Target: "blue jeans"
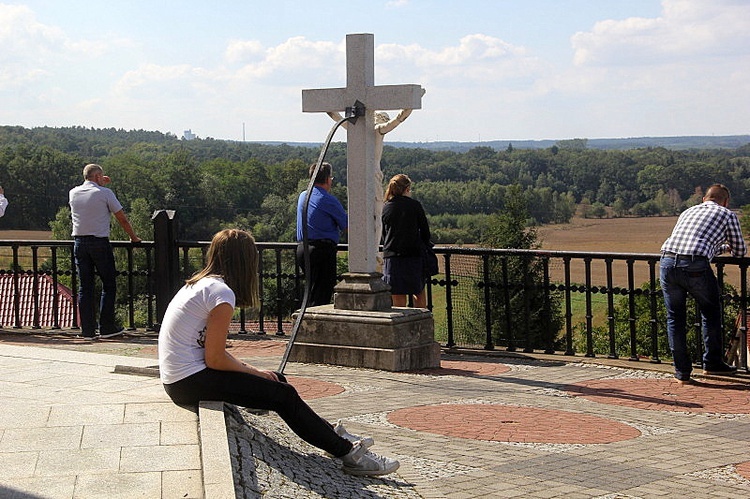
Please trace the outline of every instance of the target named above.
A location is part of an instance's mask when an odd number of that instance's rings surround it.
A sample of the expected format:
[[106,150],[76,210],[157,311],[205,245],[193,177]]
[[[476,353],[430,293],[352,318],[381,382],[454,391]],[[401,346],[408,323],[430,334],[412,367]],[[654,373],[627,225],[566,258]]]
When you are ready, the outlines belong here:
[[681,379],[689,379],[692,369],[692,365],[688,352],[687,344],[686,303],[688,294],[694,298],[700,311],[702,322],[702,334],[704,345],[703,366],[715,366],[723,363],[723,356],[721,330],[721,307],[719,286],[709,261],[703,257],[680,256],[676,258],[663,256],[660,262],[660,279],[667,315],[667,330],[669,345],[672,351],[676,378]]
[[97,326],[95,300],[95,271],[99,274],[102,281],[102,290],[99,303],[99,325],[101,334],[107,334],[118,330],[115,320],[116,278],[117,274],[113,252],[108,238],[103,238],[91,236],[76,236],[74,240],[74,254],[79,280],[79,287],[78,300],[82,334],[86,336],[94,336]]

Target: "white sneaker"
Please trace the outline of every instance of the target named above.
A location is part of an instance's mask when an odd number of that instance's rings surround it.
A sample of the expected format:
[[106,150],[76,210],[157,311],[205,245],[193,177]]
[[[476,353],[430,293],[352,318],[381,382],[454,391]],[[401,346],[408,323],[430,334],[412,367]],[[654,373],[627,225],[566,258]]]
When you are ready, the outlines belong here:
[[352,475],[365,476],[376,476],[389,474],[395,471],[399,468],[400,464],[397,460],[392,459],[372,453],[360,442],[355,442],[351,451],[346,455],[342,457],[344,471]]
[[368,448],[374,446],[374,439],[371,437],[362,437],[355,435],[351,434],[347,431],[343,425],[341,420],[339,419],[334,426],[334,431],[341,437],[353,443],[357,442],[361,442],[364,447]]

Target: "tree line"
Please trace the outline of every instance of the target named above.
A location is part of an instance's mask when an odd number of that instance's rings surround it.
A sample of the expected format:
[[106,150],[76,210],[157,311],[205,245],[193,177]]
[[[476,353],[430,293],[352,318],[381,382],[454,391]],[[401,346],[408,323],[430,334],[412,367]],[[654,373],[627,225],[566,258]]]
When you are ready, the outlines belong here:
[[[81,168],[88,162],[98,162],[113,179],[113,189],[131,217],[147,224],[154,209],[177,210],[183,239],[206,239],[222,227],[237,226],[252,230],[261,241],[291,241],[294,237],[296,195],[306,187],[308,166],[318,158],[320,148],[205,139],[182,140],[171,134],[141,130],[29,127],[0,127],[0,183],[13,204],[2,221],[2,228],[46,230],[53,224],[63,236],[69,188],[81,183]],[[381,165],[386,179],[397,173],[407,173],[414,182],[413,194],[426,207],[436,243],[479,242],[488,228],[489,215],[502,212],[519,190],[527,205],[529,225],[568,222],[580,205],[584,216],[636,216],[673,215],[700,200],[702,189],[718,181],[732,190],[734,207],[750,203],[750,144],[737,148],[676,151],[663,148],[620,150],[595,150],[586,148],[585,140],[562,141],[546,149],[495,149],[481,145],[464,152],[385,146]],[[333,143],[326,158],[334,167],[336,182],[333,192],[346,204],[346,145]],[[149,227],[137,227],[141,233],[148,234]]]

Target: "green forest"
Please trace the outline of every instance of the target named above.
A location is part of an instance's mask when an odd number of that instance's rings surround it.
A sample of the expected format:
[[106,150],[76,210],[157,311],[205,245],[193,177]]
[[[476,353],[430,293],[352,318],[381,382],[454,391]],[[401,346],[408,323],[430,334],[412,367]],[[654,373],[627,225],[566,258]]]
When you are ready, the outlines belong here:
[[[100,163],[142,238],[150,240],[150,218],[154,210],[168,209],[177,211],[182,239],[205,240],[222,227],[233,226],[251,230],[259,241],[293,241],[296,197],[306,187],[308,166],[320,155],[320,148],[207,139],[183,140],[171,134],[140,130],[33,127],[0,126],[0,181],[11,204],[0,228],[22,230],[55,230],[57,237],[67,238],[65,232],[69,227],[68,190],[81,182],[82,167],[89,162]],[[672,215],[699,201],[704,188],[715,182],[726,184],[733,193],[732,206],[739,207],[750,203],[750,143],[737,148],[678,150],[655,147],[621,150],[588,149],[585,139],[560,141],[546,149],[475,147],[464,152],[385,146],[381,165],[386,179],[397,173],[406,173],[414,180],[413,196],[421,201],[429,215],[435,243],[473,243],[483,239],[489,216],[503,211],[510,197],[520,190],[528,208],[529,225],[568,222],[577,209],[586,217],[608,217]],[[333,191],[346,206],[346,144],[333,142],[325,159],[333,165],[336,181]]]

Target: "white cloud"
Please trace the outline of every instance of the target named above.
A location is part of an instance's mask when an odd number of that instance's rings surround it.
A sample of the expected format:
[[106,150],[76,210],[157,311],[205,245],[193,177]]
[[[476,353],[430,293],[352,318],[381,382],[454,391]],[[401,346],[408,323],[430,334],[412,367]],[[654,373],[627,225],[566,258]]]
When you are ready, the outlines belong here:
[[653,18],[630,18],[622,20],[603,20],[595,24],[590,31],[577,33],[570,38],[574,52],[572,65],[562,67],[548,78],[538,81],[541,98],[548,102],[559,101],[575,107],[575,118],[580,123],[594,123],[599,132],[588,136],[621,136],[626,135],[667,134],[724,133],[728,130],[747,130],[744,118],[750,110],[745,92],[750,82],[750,3],[743,0],[663,0],[661,15]]
[[500,88],[506,85],[517,87],[522,81],[524,85],[530,85],[532,80],[543,73],[545,64],[523,47],[513,45],[498,38],[482,34],[472,34],[461,38],[457,45],[443,48],[437,51],[430,50],[415,44],[409,45],[386,44],[376,47],[376,61],[379,73],[383,74],[391,81],[405,76],[409,81],[417,77],[420,81],[435,82],[448,87],[468,87],[483,86]]
[[78,39],[74,40],[67,36],[59,27],[47,25],[38,21],[34,12],[25,6],[0,4],[0,70],[0,91],[24,87],[30,84],[51,81],[60,73],[66,70],[66,66],[81,59],[91,60],[104,54],[111,46],[127,44],[122,40],[114,40],[108,43],[97,40]]
[[456,46],[447,47],[439,51],[431,51],[416,45],[405,46],[394,44],[385,44],[377,47],[377,55],[378,61],[385,62],[403,61],[423,67],[446,67],[469,66],[527,57],[527,51],[521,47],[514,46],[497,38],[481,34],[474,34],[463,37]]
[[207,72],[199,68],[195,68],[185,64],[181,65],[161,66],[154,64],[146,64],[136,69],[126,72],[112,88],[115,96],[144,98],[147,94],[158,96],[165,92],[180,96],[184,95],[186,87],[191,88],[207,76]]
[[293,68],[316,69],[336,67],[337,63],[345,58],[344,45],[326,41],[312,42],[300,36],[291,38],[279,45],[268,50],[264,63],[270,68],[286,72]]
[[225,59],[231,63],[242,63],[254,60],[263,55],[264,50],[262,45],[260,42],[253,40],[232,40],[229,44],[225,52]]
[[257,81],[282,85],[294,84],[290,79],[302,79],[301,74],[314,74],[319,81],[324,80],[332,75],[341,74],[345,71],[345,53],[344,44],[325,41],[311,41],[300,35],[288,39],[277,46],[265,47],[259,42],[237,40],[230,43],[225,53],[227,61],[231,63],[240,63],[241,65],[232,71],[236,80],[244,84]]
[[750,3],[743,0],[662,0],[663,11],[661,16],[656,18],[630,18],[623,20],[606,20],[596,23],[590,32],[577,32],[570,40],[575,51],[574,61],[576,65],[646,65],[730,54],[746,54],[750,41]]
[[29,50],[40,50],[46,52],[56,51],[67,42],[66,38],[59,28],[47,26],[36,21],[35,13],[25,6],[0,4],[0,42],[3,46],[2,59],[12,58],[21,54],[29,54]]

